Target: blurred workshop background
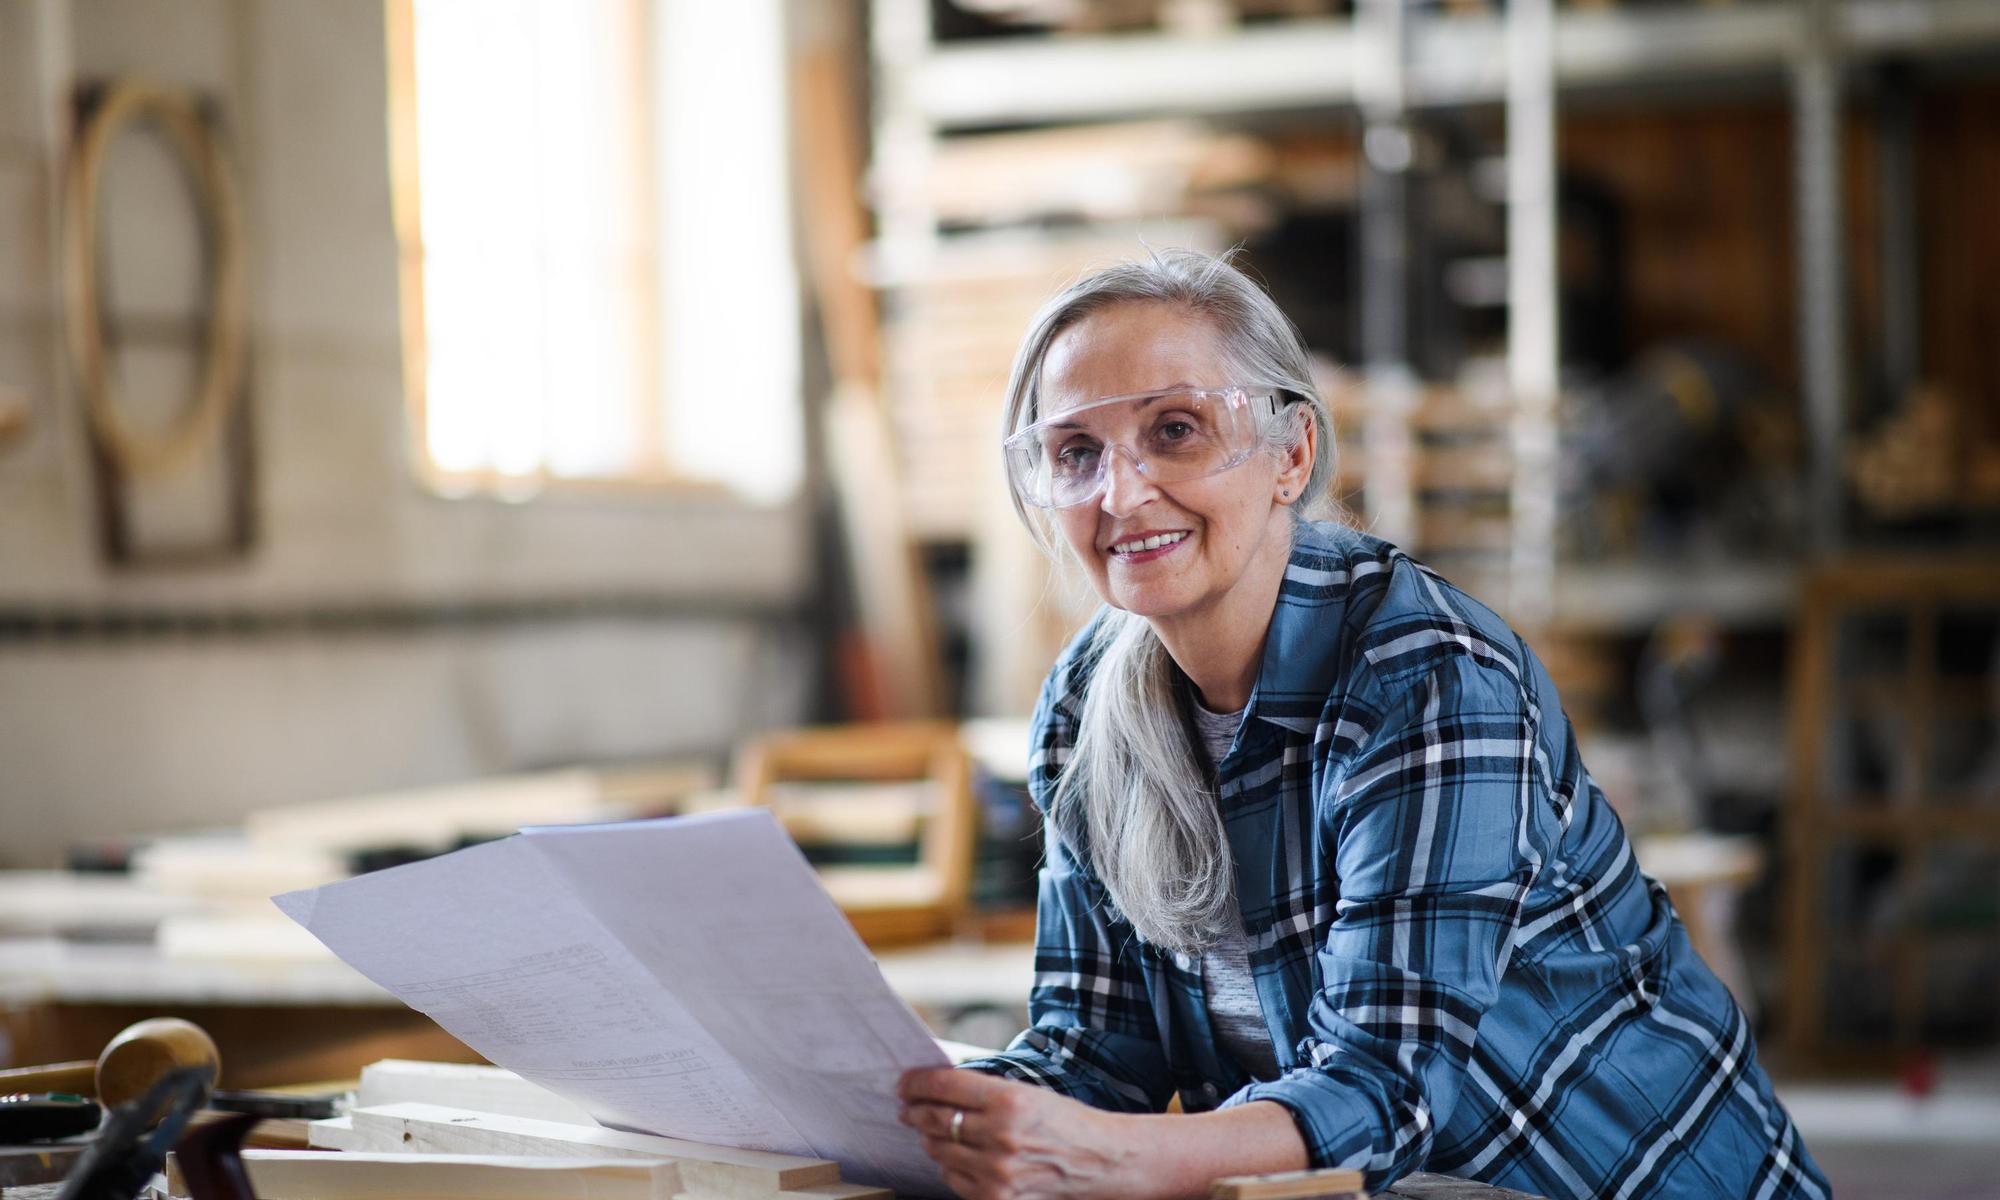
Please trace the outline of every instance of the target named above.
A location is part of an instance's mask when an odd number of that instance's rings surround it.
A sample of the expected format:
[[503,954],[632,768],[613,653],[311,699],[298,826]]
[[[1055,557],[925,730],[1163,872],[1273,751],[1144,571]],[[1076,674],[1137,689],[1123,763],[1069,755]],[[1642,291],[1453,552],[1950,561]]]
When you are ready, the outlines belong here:
[[1003,1042],[1024,1014],[1037,831],[1025,795],[1026,718],[1043,672],[1093,600],[1042,560],[1016,524],[996,468],[1000,388],[1027,315],[1065,279],[1150,246],[1239,247],[1314,348],[1339,424],[1338,501],[1526,629],[1558,680],[1591,768],[1706,953],[1750,1012],[1806,1136],[1845,1196],[2000,1196],[2000,256],[2000,2],[1939,0],[0,0],[0,913],[0,1065],[88,1056],[135,1013],[180,1012],[215,1031],[240,1085],[334,1076],[386,1054],[464,1054],[277,916],[264,897],[547,822],[774,805],[909,999],[949,1037]]

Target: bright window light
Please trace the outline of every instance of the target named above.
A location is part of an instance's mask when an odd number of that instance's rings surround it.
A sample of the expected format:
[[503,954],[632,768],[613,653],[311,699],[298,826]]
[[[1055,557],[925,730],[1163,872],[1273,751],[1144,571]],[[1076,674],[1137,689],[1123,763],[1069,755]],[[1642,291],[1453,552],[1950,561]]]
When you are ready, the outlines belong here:
[[790,259],[783,0],[390,0],[398,226],[404,245],[405,305],[416,425],[429,472],[447,487],[515,490],[552,480],[720,483],[759,501],[778,501],[795,490],[801,471],[797,279]]

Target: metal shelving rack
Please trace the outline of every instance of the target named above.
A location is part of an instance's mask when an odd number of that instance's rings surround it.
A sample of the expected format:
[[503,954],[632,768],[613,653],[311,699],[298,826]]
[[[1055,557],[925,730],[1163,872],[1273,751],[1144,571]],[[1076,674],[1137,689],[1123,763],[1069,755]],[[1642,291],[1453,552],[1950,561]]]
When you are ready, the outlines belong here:
[[[1503,105],[1507,135],[1509,363],[1514,463],[1506,606],[1521,625],[1626,632],[1678,611],[1705,610],[1724,622],[1772,625],[1795,611],[1808,564],[1843,551],[1841,456],[1849,428],[1846,244],[1842,206],[1842,115],[1851,68],[1886,59],[1914,60],[2000,49],[2000,4],[1989,0],[1741,0],[1735,4],[1569,8],[1550,0],[1508,0],[1505,13],[1437,13],[1404,0],[1354,0],[1354,16],[1248,26],[1210,37],[1158,32],[1011,40],[958,46],[933,43],[928,0],[872,0],[877,98],[873,179],[885,276],[918,278],[940,241],[921,186],[939,140],[963,129],[1180,115],[1210,116],[1321,109],[1358,115],[1363,134],[1362,368],[1370,397],[1361,430],[1371,520],[1393,539],[1414,531],[1414,479],[1408,468],[1412,407],[1419,392],[1397,296],[1404,295],[1408,194],[1395,166],[1413,115],[1451,105]],[[1555,550],[1558,365],[1555,191],[1555,117],[1566,95],[1626,94],[1643,101],[1665,87],[1715,86],[1723,94],[1742,82],[1785,89],[1793,123],[1798,353],[1813,528],[1796,561],[1739,563],[1709,571],[1558,563]],[[1892,112],[1883,140],[1885,253],[1914,258],[1909,114]],[[1914,373],[1917,291],[1908,266],[1885,269],[1884,343],[1892,368]]]
[[[1610,596],[1637,604],[1622,620],[1643,620],[1706,593],[1675,571],[1647,572],[1606,592],[1607,568],[1570,571],[1556,561],[1553,475],[1558,345],[1554,251],[1554,121],[1563,94],[1749,79],[1785,81],[1793,111],[1798,242],[1799,344],[1815,554],[1842,546],[1840,460],[1848,407],[1839,133],[1846,65],[1888,55],[1914,57],[2000,44],[2000,5],[1985,0],[1747,0],[1739,4],[1570,9],[1546,0],[1512,0],[1505,13],[1439,13],[1399,0],[1356,0],[1355,16],[1247,26],[1218,35],[1140,32],[939,45],[932,38],[928,0],[871,0],[876,94],[872,180],[879,224],[879,263],[891,279],[919,275],[939,241],[920,186],[937,140],[958,129],[1180,114],[1210,116],[1290,109],[1350,109],[1391,145],[1407,114],[1451,105],[1504,104],[1509,143],[1509,384],[1518,407],[1509,432],[1516,464],[1507,573],[1507,608],[1522,623],[1619,624]],[[1400,325],[1375,302],[1364,306],[1363,359],[1372,404],[1362,434],[1372,462],[1394,463],[1414,390]],[[1378,163],[1364,184],[1361,217],[1373,246],[1402,238],[1403,192]],[[1789,602],[1796,571],[1746,564],[1734,612],[1776,617]],[[1391,538],[1411,532],[1410,478],[1392,471],[1370,479],[1370,516]],[[1363,298],[1394,294],[1402,286],[1394,254],[1369,254],[1362,263]]]
[[[1247,27],[1217,37],[1151,32],[1015,40],[964,46],[931,45],[927,5],[906,0],[873,0],[876,66],[899,84],[878,111],[883,119],[912,118],[933,129],[1114,118],[1175,111],[1206,114],[1356,105],[1377,45],[1357,18],[1318,18]],[[1824,21],[1830,49],[1859,57],[1957,50],[2000,40],[2000,10],[1987,0],[1745,0],[1737,4],[1556,9],[1548,29],[1548,67],[1559,90],[1592,85],[1640,85],[1786,70],[1809,50],[1809,26]],[[1508,18],[1499,14],[1418,12],[1409,12],[1408,102],[1417,107],[1500,102],[1506,94]]]

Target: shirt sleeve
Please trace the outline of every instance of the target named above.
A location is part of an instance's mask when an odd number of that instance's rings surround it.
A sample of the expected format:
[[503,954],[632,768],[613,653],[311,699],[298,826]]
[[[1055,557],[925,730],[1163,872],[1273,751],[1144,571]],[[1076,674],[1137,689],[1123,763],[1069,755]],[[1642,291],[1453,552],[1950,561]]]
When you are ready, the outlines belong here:
[[1050,1088],[1102,1109],[1150,1113],[1164,1109],[1172,1089],[1133,930],[1110,912],[1100,888],[1049,829],[1047,859],[1040,876],[1035,981],[1030,996],[1031,1025],[1001,1054],[963,1064],[965,1068],[991,1072]]
[[1372,1191],[1424,1165],[1437,1129],[1446,1123],[1467,1081],[1482,1017],[1495,1001],[1527,894],[1562,830],[1537,749],[1540,722],[1527,693],[1505,668],[1455,656],[1414,679],[1360,679],[1342,715],[1366,728],[1347,767],[1328,772],[1321,819],[1330,829],[1341,899],[1319,957],[1321,987],[1310,1006],[1295,1070],[1235,1093],[1226,1105],[1271,1099],[1290,1109],[1315,1165],[1359,1168]]
[[1051,674],[1037,706],[1029,780],[1030,795],[1044,816],[1044,863],[1039,874],[1035,977],[1029,999],[1030,1025],[1004,1052],[960,1065],[1048,1087],[1096,1107],[1115,1111],[1148,1112],[1164,1110],[1172,1089],[1136,933],[1117,911],[1082,857],[1062,840],[1049,817],[1055,784],[1075,739],[1075,719],[1082,700],[1079,681],[1090,669],[1087,632]]

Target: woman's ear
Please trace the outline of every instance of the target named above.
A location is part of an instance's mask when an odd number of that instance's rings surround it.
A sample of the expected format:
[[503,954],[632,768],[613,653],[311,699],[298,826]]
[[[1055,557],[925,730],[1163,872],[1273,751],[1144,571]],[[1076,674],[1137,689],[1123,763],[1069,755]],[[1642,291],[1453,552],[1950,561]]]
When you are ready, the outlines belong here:
[[1301,495],[1311,476],[1317,453],[1317,424],[1308,405],[1301,403],[1295,407],[1303,427],[1299,437],[1293,445],[1280,452],[1280,470],[1274,482],[1275,496],[1281,504],[1291,504]]

